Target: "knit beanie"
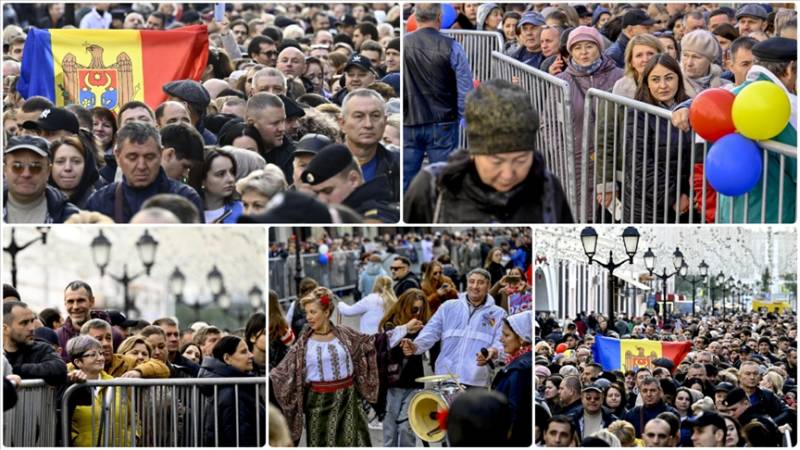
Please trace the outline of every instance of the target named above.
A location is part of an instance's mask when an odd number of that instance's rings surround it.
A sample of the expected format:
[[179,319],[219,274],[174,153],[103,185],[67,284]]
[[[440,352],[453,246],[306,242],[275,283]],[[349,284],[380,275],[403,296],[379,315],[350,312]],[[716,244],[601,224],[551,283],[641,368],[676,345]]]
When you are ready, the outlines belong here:
[[571,50],[572,46],[578,42],[589,41],[594,42],[602,53],[604,46],[604,42],[602,37],[597,29],[589,26],[579,26],[570,32],[567,42],[567,48]]
[[521,88],[505,80],[496,79],[484,82],[467,96],[465,112],[469,145],[469,154],[474,155],[487,155],[523,151],[535,151],[536,134],[540,125],[539,116],[527,92]]
[[682,52],[687,50],[701,55],[713,63],[718,58],[720,50],[719,43],[711,32],[704,30],[695,30],[683,36],[681,43]]

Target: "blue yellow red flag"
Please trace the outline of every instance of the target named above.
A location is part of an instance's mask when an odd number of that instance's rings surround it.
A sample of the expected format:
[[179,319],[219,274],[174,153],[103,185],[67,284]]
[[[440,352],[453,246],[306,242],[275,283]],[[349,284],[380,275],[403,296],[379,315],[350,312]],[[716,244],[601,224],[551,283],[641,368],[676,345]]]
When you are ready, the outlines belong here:
[[643,339],[618,339],[601,336],[597,336],[592,348],[594,361],[600,364],[604,370],[620,370],[625,371],[645,367],[652,368],[652,361],[658,358],[666,358],[672,360],[676,368],[692,349],[692,344],[688,342],[665,342]]

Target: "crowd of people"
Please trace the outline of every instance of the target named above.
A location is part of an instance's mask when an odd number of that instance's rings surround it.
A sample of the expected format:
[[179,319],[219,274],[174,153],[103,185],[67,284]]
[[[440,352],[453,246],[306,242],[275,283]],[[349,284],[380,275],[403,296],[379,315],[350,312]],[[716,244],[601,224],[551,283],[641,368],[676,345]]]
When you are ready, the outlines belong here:
[[[577,204],[570,204],[557,177],[549,172],[535,137],[557,126],[540,119],[544,113],[533,106],[528,97],[542,94],[523,91],[516,77],[506,80],[473,80],[472,64],[485,64],[490,55],[482,54],[483,62],[469,60],[462,45],[440,29],[492,31],[502,35],[505,55],[567,83],[571,109],[565,126],[572,126],[572,145],[577,199],[586,198],[588,220],[620,221],[622,217],[636,217],[637,221],[707,221],[762,222],[762,203],[766,203],[763,222],[795,222],[796,158],[783,165],[778,154],[770,154],[764,163],[768,168],[767,195],[763,198],[761,183],[744,196],[719,198],[711,185],[703,185],[704,151],[695,149],[690,134],[689,109],[694,98],[711,88],[723,88],[736,94],[755,80],[776,84],[790,100],[793,115],[776,141],[796,147],[797,18],[794,5],[741,4],[734,7],[713,3],[597,4],[538,3],[534,4],[468,3],[453,5],[457,15],[454,21],[445,12],[451,5],[415,4],[413,28],[404,39],[404,219],[414,223],[542,223],[566,223],[582,217]],[[671,121],[646,120],[640,113],[623,114],[611,107],[607,115],[585,107],[586,93],[590,87],[663,109],[671,115]],[[588,116],[596,140],[588,139],[588,167],[582,167],[584,118]],[[459,130],[466,128],[467,148],[459,148]],[[777,200],[779,189],[788,194],[782,206]],[[581,186],[581,173],[588,173],[587,186]],[[695,186],[694,204],[690,204],[690,186]],[[727,212],[724,219],[716,219],[717,209]],[[536,103],[555,108],[552,100]],[[548,118],[562,114],[548,111]],[[657,218],[655,211],[667,211]]]
[[[762,308],[758,311],[714,315],[674,314],[665,319],[651,311],[643,316],[630,318],[622,315],[611,321],[600,313],[581,313],[573,320],[560,321],[546,312],[537,313],[535,336],[535,437],[537,445],[548,447],[600,446],[605,447],[773,447],[797,445],[797,317],[793,311],[769,312]],[[597,340],[602,338],[645,339],[655,342],[685,342],[691,344],[691,351],[683,358],[677,360],[650,354],[650,346],[645,354],[628,358],[626,364],[615,368],[605,367],[598,358]],[[792,443],[784,443],[784,435],[788,431]]]
[[[269,318],[270,399],[276,409],[270,411],[270,445],[298,445],[304,432],[307,446],[359,446],[414,447],[421,438],[411,429],[409,403],[426,386],[417,379],[428,373],[453,376],[460,392],[448,400],[447,418],[440,414],[438,430],[446,429],[449,445],[531,446],[532,397],[531,334],[532,330],[530,265],[531,231],[523,229],[494,230],[387,235],[372,239],[348,237],[337,243],[326,236],[301,244],[309,253],[322,246],[357,250],[363,263],[357,289],[336,292],[308,276],[299,281],[297,298],[284,314],[277,292],[270,291]],[[363,401],[372,405],[383,432],[382,442],[371,442]],[[357,331],[341,324],[341,316],[360,317]],[[396,251],[406,243],[413,250],[414,260]],[[286,250],[275,247],[271,249],[277,257]]]
[[[223,12],[202,4],[8,4],[3,5],[4,155],[4,222],[12,223],[236,223],[243,216],[247,222],[399,222],[400,176],[399,161],[400,7],[390,5],[225,3]],[[174,80],[156,88],[163,91],[165,100],[157,105],[133,99],[112,109],[35,95],[23,98],[17,88],[24,80],[27,35],[34,29],[125,30],[175,30],[194,25],[204,25],[208,32],[208,61],[200,79]],[[58,73],[62,61],[54,62]]]
[[[38,406],[31,403],[31,394],[20,393],[20,406],[17,391],[22,380],[40,379],[55,388],[56,423],[39,425],[45,427],[35,433],[55,433],[42,442],[55,442],[57,446],[95,446],[110,429],[111,440],[105,445],[120,446],[143,446],[158,442],[173,442],[173,438],[150,426],[142,418],[155,406],[142,401],[158,402],[158,409],[172,410],[175,401],[179,403],[174,418],[187,426],[187,414],[196,414],[203,419],[203,429],[198,432],[200,445],[247,446],[264,446],[266,439],[266,386],[221,384],[201,386],[202,404],[186,404],[184,398],[154,398],[142,393],[138,402],[119,388],[82,386],[70,395],[65,407],[69,425],[68,442],[62,442],[61,425],[62,399],[68,387],[91,380],[138,379],[237,378],[266,376],[266,316],[262,311],[252,314],[242,328],[230,331],[202,322],[195,322],[189,327],[182,327],[174,317],[162,317],[152,322],[127,318],[122,312],[96,310],[92,286],[77,279],[64,288],[63,308],[49,307],[36,312],[23,301],[24,297],[11,285],[3,285],[3,410],[12,414],[15,407],[33,413]],[[180,436],[179,441],[187,446],[192,442],[188,436]],[[24,421],[18,421],[16,426],[27,426]],[[108,403],[114,401],[109,416]]]

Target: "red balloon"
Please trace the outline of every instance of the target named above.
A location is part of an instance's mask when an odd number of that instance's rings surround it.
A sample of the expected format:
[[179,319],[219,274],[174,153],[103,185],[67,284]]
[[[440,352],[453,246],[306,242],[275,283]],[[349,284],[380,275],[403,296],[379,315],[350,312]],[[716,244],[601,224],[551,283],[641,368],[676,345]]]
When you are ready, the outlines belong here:
[[417,28],[417,23],[415,14],[413,14],[408,18],[406,26],[406,31],[410,33],[411,32],[415,31]]
[[708,141],[713,142],[727,135],[736,131],[732,116],[732,111],[733,103],[736,97],[732,92],[721,88],[711,88],[702,92],[694,99],[690,108],[689,115],[690,124],[695,132]]
[[560,354],[566,351],[567,350],[567,346],[565,343],[561,343],[557,345],[556,349],[556,353]]

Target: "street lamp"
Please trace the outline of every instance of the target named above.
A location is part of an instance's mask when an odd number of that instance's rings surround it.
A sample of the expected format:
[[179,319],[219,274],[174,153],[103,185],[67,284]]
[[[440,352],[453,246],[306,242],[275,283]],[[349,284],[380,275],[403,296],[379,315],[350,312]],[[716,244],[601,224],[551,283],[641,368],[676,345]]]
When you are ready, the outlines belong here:
[[684,262],[682,267],[681,276],[686,281],[690,283],[692,287],[692,315],[695,316],[696,314],[696,308],[695,304],[696,300],[696,289],[697,285],[705,281],[708,273],[708,266],[703,260],[699,265],[699,275],[687,276],[688,269],[688,265]]
[[623,242],[628,258],[617,262],[613,262],[613,252],[609,249],[609,257],[607,263],[602,263],[594,259],[596,252],[598,237],[597,232],[591,227],[587,227],[583,229],[580,236],[582,245],[585,253],[589,260],[590,265],[594,262],[609,271],[609,288],[608,307],[609,315],[608,322],[610,326],[614,327],[614,298],[616,294],[616,281],[613,274],[614,270],[621,266],[626,262],[633,264],[634,256],[637,252],[640,235],[638,231],[635,227],[630,226],[625,229],[622,234]]
[[176,304],[184,303],[183,294],[186,278],[184,274],[180,270],[177,265],[169,278],[169,285],[170,291],[176,300]]
[[[132,276],[128,275],[127,262],[123,266],[123,274],[120,276],[108,273],[109,277],[123,286],[124,296],[124,311],[127,317],[132,309],[139,311],[132,303],[129,292],[129,288],[131,283],[143,275],[150,275],[151,269],[155,262],[156,253],[159,243],[145,230],[143,234],[137,241],[135,245],[141,262],[145,270]],[[105,236],[101,230],[98,235],[93,240],[90,245],[92,252],[93,261],[100,271],[101,277],[105,275],[110,258],[112,244]]]
[[50,231],[50,227],[41,226],[36,228],[40,235],[37,237],[22,245],[18,245],[15,238],[15,234],[16,228],[12,227],[11,230],[11,239],[8,246],[2,249],[10,255],[11,261],[11,266],[12,284],[15,288],[17,285],[17,271],[18,273],[16,258],[18,253],[19,253],[35,243],[41,241],[44,246],[47,242],[47,235]]
[[673,265],[675,270],[672,274],[667,274],[667,270],[665,266],[661,275],[654,273],[655,263],[655,255],[650,248],[644,255],[645,266],[648,270],[651,276],[655,276],[662,281],[663,290],[662,299],[662,304],[663,308],[662,313],[662,320],[665,325],[667,318],[667,292],[666,282],[670,278],[681,272],[684,261],[684,256],[677,246],[675,252],[673,252]]
[[263,291],[259,287],[254,285],[252,289],[249,291],[248,296],[250,300],[250,304],[254,311],[261,309],[264,304],[263,301]]

